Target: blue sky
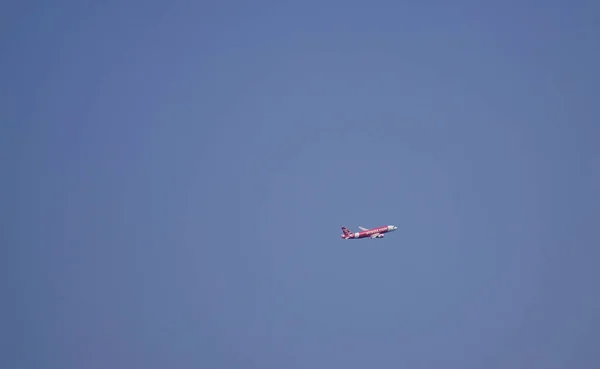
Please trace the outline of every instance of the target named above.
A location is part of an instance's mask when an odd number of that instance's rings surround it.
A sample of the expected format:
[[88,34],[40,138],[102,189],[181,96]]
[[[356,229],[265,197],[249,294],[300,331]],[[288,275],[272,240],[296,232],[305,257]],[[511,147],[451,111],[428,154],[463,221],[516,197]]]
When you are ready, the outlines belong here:
[[[199,2],[105,1],[92,5],[74,1],[10,3],[0,7],[2,154],[6,175],[2,191],[6,281],[2,367],[27,369],[186,368],[487,368],[597,368],[600,363],[598,260],[600,200],[599,93],[598,5],[588,2],[339,2],[231,2],[218,5]],[[380,240],[341,240],[340,227],[375,226],[395,224],[399,230]]]

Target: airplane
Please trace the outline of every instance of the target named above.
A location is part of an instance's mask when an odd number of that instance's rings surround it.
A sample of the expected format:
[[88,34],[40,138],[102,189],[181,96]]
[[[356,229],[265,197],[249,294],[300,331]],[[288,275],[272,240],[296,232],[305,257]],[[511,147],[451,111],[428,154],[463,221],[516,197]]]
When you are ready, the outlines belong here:
[[383,238],[385,233],[394,231],[398,229],[395,225],[389,225],[388,226],[384,226],[376,228],[369,229],[359,226],[360,232],[353,233],[347,228],[343,226],[341,227],[343,234],[340,236],[344,239],[357,239],[369,237],[373,239],[378,238]]

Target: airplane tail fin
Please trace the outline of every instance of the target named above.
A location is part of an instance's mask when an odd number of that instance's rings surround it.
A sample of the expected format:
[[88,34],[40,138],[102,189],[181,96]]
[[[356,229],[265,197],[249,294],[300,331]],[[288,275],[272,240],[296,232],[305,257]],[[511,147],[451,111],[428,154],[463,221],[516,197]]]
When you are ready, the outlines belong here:
[[341,228],[343,233],[343,237],[350,237],[352,233],[345,227],[343,225]]

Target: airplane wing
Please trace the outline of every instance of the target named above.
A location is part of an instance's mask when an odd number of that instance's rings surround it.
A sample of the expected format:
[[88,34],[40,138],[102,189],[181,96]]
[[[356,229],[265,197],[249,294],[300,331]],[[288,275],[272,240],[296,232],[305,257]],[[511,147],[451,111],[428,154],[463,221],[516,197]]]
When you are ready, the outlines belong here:
[[380,234],[378,233],[374,233],[376,234],[373,234],[369,237],[373,238],[377,238]]
[[359,229],[363,231],[365,231],[369,229],[359,226],[358,227]]

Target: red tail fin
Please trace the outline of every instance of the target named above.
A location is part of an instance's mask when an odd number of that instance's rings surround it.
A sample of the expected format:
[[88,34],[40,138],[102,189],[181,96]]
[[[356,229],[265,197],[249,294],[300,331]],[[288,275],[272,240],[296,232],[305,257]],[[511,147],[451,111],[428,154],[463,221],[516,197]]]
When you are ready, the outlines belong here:
[[346,227],[342,226],[341,228],[344,236],[348,237],[349,236],[352,234]]

